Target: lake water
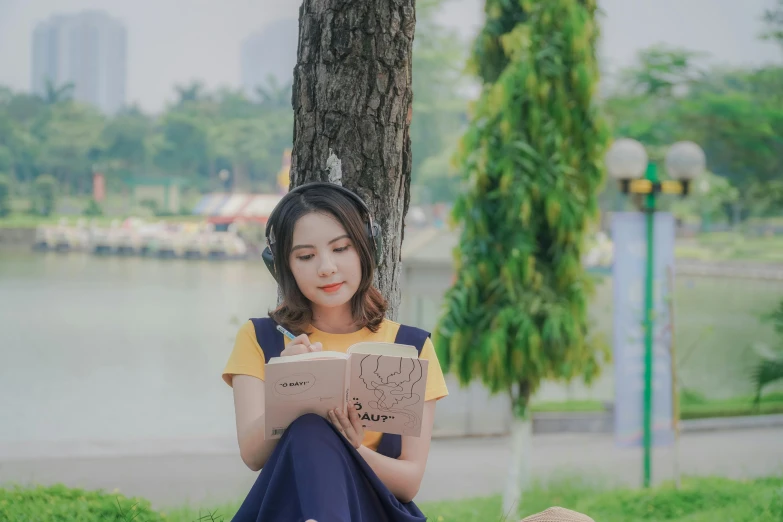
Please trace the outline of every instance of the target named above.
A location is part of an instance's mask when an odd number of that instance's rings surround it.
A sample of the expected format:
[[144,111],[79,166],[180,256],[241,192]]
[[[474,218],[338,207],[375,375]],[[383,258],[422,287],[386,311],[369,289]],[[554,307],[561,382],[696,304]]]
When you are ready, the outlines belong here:
[[[250,317],[263,315],[276,301],[276,284],[260,262],[219,262],[110,257],[0,250],[0,459],[29,457],[147,452],[236,450],[232,393],[220,377],[239,325]],[[750,280],[742,278],[680,278],[677,287],[677,338],[681,386],[718,398],[751,394],[748,366],[753,344],[780,342],[769,325],[760,325],[759,316],[774,309],[783,294],[783,281]],[[438,405],[434,430],[444,433],[497,433],[505,430],[509,411],[505,394],[491,398],[478,382],[461,391],[452,375],[446,375],[451,396]],[[591,388],[546,383],[535,397],[540,400],[588,399],[609,400],[613,398],[612,366],[607,364],[602,377]],[[590,310],[605,338],[611,338],[611,280],[600,285]],[[438,310],[436,299],[410,304],[422,314],[418,321],[401,309],[405,321],[432,329]]]
[[221,370],[230,352],[238,325],[249,317],[263,315],[276,299],[275,283],[260,262],[197,262],[110,257],[102,258],[84,254],[60,254],[0,251],[0,456],[60,452],[59,448],[152,440],[231,440],[235,433],[231,390],[221,379]]

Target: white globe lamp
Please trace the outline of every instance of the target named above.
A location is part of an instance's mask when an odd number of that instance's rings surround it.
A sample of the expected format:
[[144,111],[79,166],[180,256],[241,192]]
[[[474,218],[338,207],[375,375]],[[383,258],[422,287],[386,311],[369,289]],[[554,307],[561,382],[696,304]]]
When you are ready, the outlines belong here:
[[705,154],[701,147],[694,143],[689,141],[681,141],[671,146],[667,152],[665,160],[665,166],[667,171],[672,178],[683,181],[692,181],[705,171],[706,165],[706,161]]
[[606,153],[605,162],[609,175],[616,180],[629,180],[643,178],[648,165],[648,155],[642,144],[635,140],[626,138],[615,141]]

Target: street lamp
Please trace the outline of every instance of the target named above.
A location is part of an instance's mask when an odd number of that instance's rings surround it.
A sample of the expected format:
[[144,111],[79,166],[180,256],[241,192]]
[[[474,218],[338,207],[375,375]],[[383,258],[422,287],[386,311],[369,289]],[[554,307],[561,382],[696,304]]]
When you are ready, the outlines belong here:
[[665,168],[673,180],[659,180],[657,173],[657,165],[649,160],[643,145],[633,139],[619,139],[611,146],[605,157],[605,161],[609,175],[619,182],[621,190],[624,194],[636,194],[645,195],[645,203],[643,209],[646,215],[646,271],[645,284],[644,331],[645,335],[643,443],[644,447],[643,468],[643,479],[644,487],[649,487],[651,472],[652,419],[653,329],[654,285],[654,218],[658,194],[678,194],[684,197],[689,193],[691,181],[705,170],[705,156],[703,150],[693,142],[683,141],[672,145],[667,152],[665,159]]

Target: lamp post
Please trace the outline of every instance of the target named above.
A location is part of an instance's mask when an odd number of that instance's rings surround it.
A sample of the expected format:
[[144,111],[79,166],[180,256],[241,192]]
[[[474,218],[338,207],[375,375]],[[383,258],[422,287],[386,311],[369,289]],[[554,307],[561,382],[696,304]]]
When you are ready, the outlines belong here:
[[660,180],[657,173],[657,164],[650,162],[642,144],[632,139],[619,139],[611,146],[606,155],[605,160],[609,175],[619,182],[621,191],[625,194],[638,194],[646,196],[643,211],[646,215],[646,258],[644,312],[644,382],[643,405],[643,484],[645,488],[650,486],[651,469],[653,372],[654,292],[654,218],[658,194],[676,194],[685,196],[689,193],[690,182],[705,169],[705,157],[701,148],[693,142],[678,142],[670,147],[665,158],[665,168],[673,180]]

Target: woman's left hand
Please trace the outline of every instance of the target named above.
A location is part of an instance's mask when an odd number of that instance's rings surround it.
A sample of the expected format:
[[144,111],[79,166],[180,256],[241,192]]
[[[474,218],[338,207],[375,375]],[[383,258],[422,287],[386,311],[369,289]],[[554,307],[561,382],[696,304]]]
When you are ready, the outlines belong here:
[[364,429],[357,411],[350,403],[347,408],[347,414],[338,409],[330,410],[328,413],[329,419],[342,435],[357,449],[362,445],[364,438]]

